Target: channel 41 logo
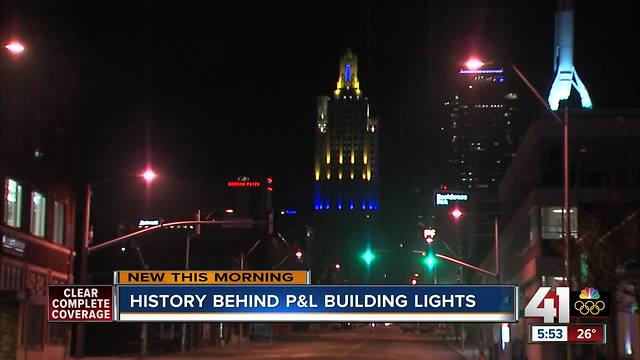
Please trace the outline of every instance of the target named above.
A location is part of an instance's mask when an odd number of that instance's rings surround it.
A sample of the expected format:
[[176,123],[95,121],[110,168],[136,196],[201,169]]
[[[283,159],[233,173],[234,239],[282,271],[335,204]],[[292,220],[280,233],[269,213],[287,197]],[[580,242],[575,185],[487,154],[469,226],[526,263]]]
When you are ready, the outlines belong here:
[[556,287],[555,291],[548,287],[540,287],[533,296],[525,308],[525,317],[530,318],[543,318],[543,323],[569,323],[571,317],[589,318],[592,317],[609,317],[608,294],[591,287],[586,287],[580,291],[570,291],[570,287]]

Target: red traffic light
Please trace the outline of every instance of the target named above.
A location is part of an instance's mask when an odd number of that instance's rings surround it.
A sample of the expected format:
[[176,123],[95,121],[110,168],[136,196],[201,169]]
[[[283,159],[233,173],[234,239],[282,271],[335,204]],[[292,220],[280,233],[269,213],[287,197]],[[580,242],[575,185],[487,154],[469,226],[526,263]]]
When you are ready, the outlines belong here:
[[417,279],[413,278],[412,280],[411,278],[411,283],[412,285],[416,285],[417,283]]
[[340,263],[336,263],[334,266],[335,269],[338,270],[341,268],[341,264]]
[[453,216],[455,220],[458,220],[463,214],[461,210],[457,208],[455,208],[455,209],[451,211],[451,215]]
[[302,251],[299,248],[295,253],[295,255],[297,259],[301,259],[303,255]]

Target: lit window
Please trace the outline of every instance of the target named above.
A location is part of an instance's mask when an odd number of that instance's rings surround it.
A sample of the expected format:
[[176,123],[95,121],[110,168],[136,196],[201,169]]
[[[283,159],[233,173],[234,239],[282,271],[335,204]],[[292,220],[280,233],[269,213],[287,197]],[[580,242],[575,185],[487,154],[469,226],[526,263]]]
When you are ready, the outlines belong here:
[[22,186],[16,181],[12,179],[7,179],[6,184],[6,197],[4,203],[4,221],[6,225],[18,228],[21,226],[22,198]]
[[41,193],[35,192],[31,192],[31,220],[30,227],[32,235],[41,236],[41,237],[45,235],[46,204],[46,199]]
[[54,219],[53,242],[60,244],[64,244],[64,204],[56,201],[54,203]]
[[[562,221],[563,209],[556,207],[541,207],[541,234],[543,239],[562,239]],[[578,232],[578,226],[577,207],[572,207],[570,211],[570,220],[571,234],[573,238],[577,238]]]

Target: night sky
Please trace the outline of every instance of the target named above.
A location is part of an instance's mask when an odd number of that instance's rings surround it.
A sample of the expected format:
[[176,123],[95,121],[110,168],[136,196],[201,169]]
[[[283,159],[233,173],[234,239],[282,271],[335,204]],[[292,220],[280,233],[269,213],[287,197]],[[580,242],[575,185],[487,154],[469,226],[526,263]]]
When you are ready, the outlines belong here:
[[[415,1],[411,2],[323,1],[216,2],[205,1],[2,1],[2,39],[16,36],[26,40],[33,66],[41,71],[61,74],[56,81],[75,84],[54,95],[71,105],[71,110],[59,115],[78,129],[82,176],[96,178],[141,168],[149,158],[160,173],[217,187],[238,174],[271,175],[276,179],[281,206],[310,207],[316,96],[329,94],[336,86],[339,57],[350,46],[359,57],[361,86],[381,124],[381,155],[382,207],[397,207],[393,200],[405,190],[402,186],[415,177],[436,176],[442,156],[436,141],[440,107],[458,67],[471,54],[502,64],[516,63],[543,94],[552,80],[554,1]],[[637,108],[640,103],[640,69],[638,65],[640,5],[634,0],[610,2],[576,1],[575,64],[591,95],[595,108]]]

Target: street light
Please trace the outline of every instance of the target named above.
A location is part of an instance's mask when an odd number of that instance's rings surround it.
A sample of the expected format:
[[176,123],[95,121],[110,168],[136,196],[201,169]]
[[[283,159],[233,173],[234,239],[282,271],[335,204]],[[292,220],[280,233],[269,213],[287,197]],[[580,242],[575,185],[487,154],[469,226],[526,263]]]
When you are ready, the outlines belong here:
[[540,102],[545,109],[558,123],[562,125],[563,131],[563,142],[562,146],[563,150],[563,221],[564,255],[565,277],[567,285],[571,288],[571,266],[570,255],[571,251],[570,226],[570,215],[569,172],[569,120],[567,107],[564,110],[564,119],[561,119],[549,106],[549,105],[518,68],[514,65],[511,66],[517,75]]
[[18,55],[22,53],[25,49],[24,45],[21,42],[17,41],[11,41],[11,42],[7,44],[4,46],[10,53],[14,55]]
[[147,168],[144,173],[141,175],[145,180],[148,183],[152,182],[156,177],[157,176],[155,172],[150,168]]
[[470,58],[465,64],[466,67],[470,70],[475,70],[483,66],[484,64],[483,62],[476,58]]
[[[84,285],[88,284],[88,253],[90,234],[91,203],[92,193],[92,184],[88,182],[85,189],[85,204],[83,224],[82,241],[82,248],[80,254],[80,284]],[[83,323],[78,323],[78,328],[76,346],[76,356],[82,357],[84,354],[84,332],[85,328]],[[156,176],[155,172],[150,168],[149,168],[141,175],[148,184],[151,183]],[[119,179],[119,177],[111,177],[93,184],[94,187],[114,180]]]

